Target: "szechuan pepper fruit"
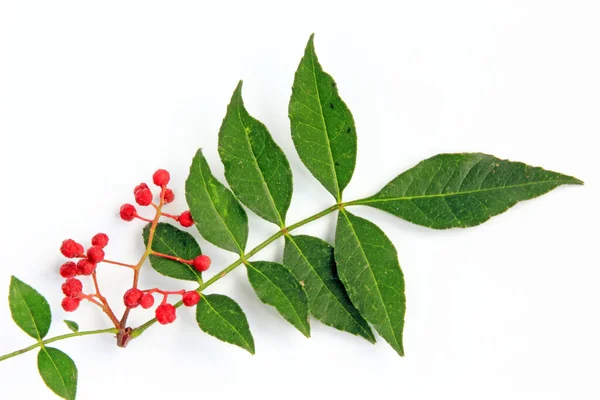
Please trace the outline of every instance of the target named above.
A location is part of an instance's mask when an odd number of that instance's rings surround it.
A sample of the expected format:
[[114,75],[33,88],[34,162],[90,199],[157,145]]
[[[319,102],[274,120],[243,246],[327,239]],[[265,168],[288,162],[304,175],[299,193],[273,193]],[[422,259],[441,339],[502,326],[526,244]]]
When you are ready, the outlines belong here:
[[134,206],[130,204],[123,204],[120,209],[120,217],[125,221],[131,221],[136,217],[137,213],[135,206]]
[[100,246],[91,246],[87,251],[87,256],[88,260],[94,263],[96,263],[100,262],[104,260],[105,254],[103,250]]
[[155,313],[156,318],[159,323],[165,325],[174,322],[176,318],[176,310],[173,305],[166,303],[168,304],[162,304],[157,307]]
[[125,293],[123,298],[125,306],[130,308],[134,308],[138,306],[143,295],[142,291],[136,288],[132,288],[128,290]]
[[139,305],[140,304],[142,308],[147,309],[153,306],[155,300],[152,294],[148,293],[144,293],[146,294],[143,294],[139,301]]
[[135,202],[141,206],[149,206],[152,202],[153,197],[152,192],[147,188],[146,188],[138,190],[135,194]]
[[195,269],[202,272],[207,271],[211,264],[211,258],[205,255],[200,255],[195,258],[194,257],[193,263],[192,263]]
[[182,299],[183,304],[188,307],[196,305],[200,300],[201,297],[199,293],[195,291],[189,291],[185,293],[184,292]]
[[77,275],[77,265],[73,262],[70,261],[65,263],[60,267],[59,271],[60,275],[64,278],[71,278]]
[[181,213],[178,219],[181,225],[185,227],[191,227],[194,223],[194,221],[190,212],[188,211],[184,211],[186,212]]
[[70,278],[65,281],[61,287],[62,291],[66,297],[75,297],[79,296],[82,292],[83,288],[82,282],[79,280],[75,278]]
[[61,254],[68,258],[73,258],[78,256],[83,252],[83,248],[80,244],[75,241],[71,239],[67,239],[62,242],[60,249]]
[[95,270],[97,265],[94,263],[86,259],[82,259],[78,261],[77,266],[77,271],[78,275],[84,275],[88,276],[92,274]]
[[170,179],[170,175],[169,172],[163,169],[158,169],[153,175],[153,183],[158,186],[160,187],[165,186],[169,183]]
[[108,235],[107,235],[103,233],[98,233],[92,238],[91,243],[93,246],[97,246],[101,248],[102,248],[106,247],[109,241]]
[[163,196],[165,204],[168,204],[174,201],[175,197],[174,192],[170,189],[166,189]]
[[66,297],[62,300],[61,304],[62,308],[67,312],[72,312],[76,310],[79,307],[80,303],[80,299],[71,297]]

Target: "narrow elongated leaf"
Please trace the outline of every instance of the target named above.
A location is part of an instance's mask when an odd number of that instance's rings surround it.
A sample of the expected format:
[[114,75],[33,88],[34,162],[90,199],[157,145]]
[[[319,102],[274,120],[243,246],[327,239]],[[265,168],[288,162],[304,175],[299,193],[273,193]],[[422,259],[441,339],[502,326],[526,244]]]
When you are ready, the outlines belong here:
[[398,262],[397,253],[394,246],[381,229],[371,222],[353,215],[344,210],[339,213],[335,239],[335,257],[337,264],[339,276],[345,287],[352,302],[366,320],[370,322],[385,340],[402,356],[404,355],[403,344],[403,331],[406,306],[404,277]]
[[309,302],[310,313],[322,322],[337,329],[361,336],[371,342],[375,343],[375,338],[368,324],[352,304],[345,289],[338,276],[334,259],[334,249],[326,242],[318,238],[304,235],[294,236],[286,236],[283,263],[303,285]]
[[414,223],[436,229],[443,229],[474,226],[483,223],[492,217],[505,211],[520,201],[531,199],[546,193],[559,186],[566,184],[583,184],[583,182],[573,177],[516,162],[502,160],[490,155],[479,153],[461,153],[459,154],[441,154],[425,160],[397,177],[389,183],[378,193],[368,198],[348,203],[366,205],[377,208]]
[[[152,245],[152,250],[161,253],[176,257],[185,260],[191,260],[202,253],[199,245],[192,235],[172,225],[165,223],[158,223],[154,235]],[[151,265],[159,274],[173,278],[192,281],[201,281],[201,273],[188,264],[154,255],[150,255],[149,258]],[[149,237],[151,224],[147,224],[143,231],[143,240],[147,247]]]
[[41,340],[46,336],[49,330],[51,322],[51,314],[50,307],[46,299],[38,292],[33,288],[20,280],[14,276],[11,277],[9,292],[9,305],[12,317],[15,322],[23,331],[36,340]]
[[196,319],[201,330],[221,340],[238,346],[253,354],[255,353],[254,341],[245,315],[240,306],[233,300],[227,296],[215,294],[203,295],[201,300],[197,306]]
[[76,366],[72,359],[65,353],[55,348],[49,347],[44,347],[39,350],[37,361],[39,373],[45,383],[55,394],[64,399],[73,400],[76,398],[78,373]]
[[79,330],[79,326],[76,322],[69,320],[64,320],[64,322],[69,329],[70,330],[73,332],[78,332]]
[[247,263],[248,277],[251,284],[260,300],[265,303],[275,307],[280,314],[303,334],[308,338],[310,335],[310,328],[308,312],[308,301],[305,292],[301,285],[291,272],[282,265],[272,262],[258,262]]
[[289,107],[289,116],[291,123],[291,132],[295,146],[302,161],[310,171],[337,200],[341,200],[343,190],[350,181],[355,167],[357,142],[354,120],[350,111],[339,95],[336,84],[331,76],[324,72],[318,61],[313,42],[313,36],[311,36],[306,47],[304,56],[301,60],[295,75]]
[[267,129],[261,122],[250,116],[244,106],[242,95],[242,82],[240,81],[234,92],[219,132],[219,154],[224,165],[227,182],[240,201],[261,217],[280,226],[285,226],[285,217],[291,201],[293,187],[291,170],[287,159],[279,146],[275,143]]
[[221,248],[237,253],[242,253],[246,245],[248,233],[248,222],[246,213],[231,191],[218,181],[212,174],[200,148],[194,157],[186,183],[186,198],[197,228],[202,236],[208,241]]

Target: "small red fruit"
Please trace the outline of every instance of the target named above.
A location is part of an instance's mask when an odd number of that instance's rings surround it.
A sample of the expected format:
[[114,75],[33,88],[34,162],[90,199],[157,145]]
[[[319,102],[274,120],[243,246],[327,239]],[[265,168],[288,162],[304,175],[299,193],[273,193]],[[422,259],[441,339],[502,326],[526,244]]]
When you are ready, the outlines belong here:
[[84,275],[88,276],[92,274],[95,270],[96,268],[96,264],[86,259],[82,259],[78,261],[77,266],[77,273],[80,275]]
[[195,291],[189,291],[185,293],[184,294],[182,300],[184,305],[189,307],[195,305],[199,302],[201,297],[200,294]]
[[155,313],[157,321],[161,324],[168,324],[174,322],[176,318],[176,310],[174,306],[170,304],[160,304],[156,309]]
[[104,250],[99,246],[91,246],[87,251],[87,256],[88,260],[94,263],[98,263],[104,260],[105,254]]
[[67,312],[72,312],[76,310],[79,307],[80,303],[80,299],[71,297],[66,297],[62,300],[61,304],[62,308]]
[[60,274],[63,278],[71,278],[77,275],[77,266],[74,262],[70,262],[70,261],[65,263],[61,266],[59,270]]
[[158,169],[153,175],[153,181],[155,185],[160,186],[165,186],[169,183],[170,179],[170,175],[169,172],[163,169]]
[[147,188],[143,189],[139,189],[135,194],[135,199],[136,203],[142,206],[147,206],[151,204],[152,202],[153,196],[151,191]]
[[143,294],[139,301],[139,305],[140,304],[142,308],[147,309],[153,306],[155,300],[152,294],[148,293],[144,293],[146,294]]
[[91,242],[93,246],[97,246],[101,248],[102,248],[106,247],[109,241],[109,239],[107,235],[103,233],[98,233],[93,237]]
[[174,201],[175,197],[174,192],[170,189],[166,189],[164,195],[163,199],[165,204],[168,204]]
[[68,297],[76,297],[82,293],[83,286],[80,280],[79,280],[75,278],[69,278],[62,284],[61,288],[63,293]]
[[194,268],[202,272],[206,271],[210,266],[211,264],[211,258],[205,255],[200,255],[195,258],[194,257],[193,264]]
[[135,288],[131,288],[125,292],[124,297],[123,296],[125,306],[130,308],[134,308],[138,306],[143,295],[143,292],[140,290]]
[[137,212],[135,207],[133,205],[129,204],[125,204],[121,206],[120,211],[120,217],[125,221],[131,221],[137,216]]
[[194,223],[194,221],[190,212],[191,211],[185,211],[180,215],[178,221],[179,219],[180,224],[185,227],[191,227]]
[[133,192],[135,196],[135,194],[140,190],[143,189],[147,189],[149,188],[147,184],[145,183],[141,183],[135,187]]
[[60,251],[65,257],[69,258],[73,258],[80,255],[83,251],[83,247],[78,243],[71,239],[68,239],[63,241],[60,248]]

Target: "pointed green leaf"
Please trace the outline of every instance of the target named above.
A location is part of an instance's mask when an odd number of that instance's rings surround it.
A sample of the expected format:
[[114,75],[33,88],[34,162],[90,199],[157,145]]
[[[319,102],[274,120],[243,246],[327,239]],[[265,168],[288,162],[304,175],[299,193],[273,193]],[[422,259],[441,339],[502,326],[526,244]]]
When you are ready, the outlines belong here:
[[402,342],[406,301],[404,291],[405,287],[403,275],[399,264],[396,250],[394,246],[381,229],[371,222],[353,215],[345,211],[340,211],[338,218],[335,240],[335,257],[337,264],[339,276],[345,287],[352,302],[366,320],[370,322],[384,339],[403,357],[404,353]]
[[275,307],[280,314],[303,334],[307,337],[310,337],[310,328],[308,312],[308,301],[304,290],[298,281],[289,270],[282,265],[272,262],[258,262],[247,263],[248,276],[249,280],[257,295],[262,302]]
[[64,320],[64,322],[69,329],[73,332],[77,332],[79,331],[79,327],[77,323],[73,321],[69,320]]
[[218,181],[212,174],[200,148],[194,157],[186,183],[186,198],[197,228],[202,236],[208,241],[221,248],[237,253],[243,253],[247,241],[248,231],[248,221],[246,213],[231,191]]
[[[158,223],[156,227],[152,244],[152,250],[161,253],[180,258],[184,260],[191,260],[202,253],[199,245],[192,235],[172,225],[165,223]],[[201,273],[188,264],[154,255],[150,255],[149,258],[151,265],[157,272],[165,276],[177,279],[193,281],[201,281]],[[143,240],[147,247],[151,224],[147,224],[143,231]]]
[[72,359],[65,353],[55,348],[49,347],[43,347],[39,350],[37,361],[39,373],[45,383],[55,394],[64,399],[70,400],[74,400],[76,397],[78,373],[76,366]]
[[252,354],[255,353],[254,341],[245,314],[239,305],[233,300],[227,296],[214,294],[202,295],[201,301],[198,303],[196,317],[200,329],[208,334],[228,343],[236,345],[246,350]]
[[294,275],[304,287],[309,303],[310,313],[323,323],[337,329],[361,336],[374,344],[375,338],[368,324],[352,304],[345,289],[338,276],[334,259],[334,249],[326,242],[318,238],[304,235],[295,236],[287,235],[286,239],[283,260],[283,264],[292,271]]
[[36,340],[41,340],[46,336],[49,330],[51,322],[51,314],[50,307],[46,299],[37,291],[14,276],[11,277],[9,292],[9,305],[12,317],[15,322],[23,331]]
[[324,72],[317,59],[311,35],[303,57],[296,72],[289,107],[289,114],[292,136],[295,146],[302,161],[310,171],[337,200],[341,200],[343,190],[351,179],[355,166],[356,159],[357,141],[355,126],[351,112],[340,97],[335,83],[332,77]]
[[474,226],[483,223],[492,217],[505,211],[520,201],[531,199],[546,193],[559,186],[566,184],[583,184],[583,182],[573,177],[516,162],[502,160],[490,155],[479,153],[461,153],[459,154],[441,154],[425,160],[395,178],[376,194],[368,198],[348,203],[348,205],[359,204],[377,208],[414,223],[436,229],[443,229]]
[[291,201],[293,187],[291,170],[287,159],[280,147],[276,144],[265,126],[259,121],[250,116],[244,106],[242,95],[242,84],[241,80],[234,92],[219,132],[219,153],[225,169],[225,176],[231,188],[240,201],[261,217],[280,226],[285,226],[285,217]]

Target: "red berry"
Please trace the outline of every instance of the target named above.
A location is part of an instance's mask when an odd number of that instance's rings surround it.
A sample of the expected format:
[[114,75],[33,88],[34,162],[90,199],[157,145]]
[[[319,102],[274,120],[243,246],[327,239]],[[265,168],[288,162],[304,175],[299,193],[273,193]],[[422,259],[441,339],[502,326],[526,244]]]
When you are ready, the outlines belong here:
[[139,305],[140,304],[142,308],[147,309],[153,306],[155,300],[152,294],[148,293],[144,293],[146,294],[143,294],[139,301]]
[[61,305],[64,310],[68,312],[72,312],[76,310],[79,307],[80,303],[80,299],[71,297],[66,297],[62,300]]
[[147,184],[145,183],[141,183],[135,187],[133,192],[135,196],[135,194],[140,190],[143,189],[147,189],[149,188]]
[[200,255],[195,258],[194,257],[193,264],[194,268],[202,272],[206,271],[210,266],[211,264],[211,258],[205,255]]
[[68,297],[76,297],[82,293],[83,286],[80,280],[79,280],[75,278],[69,278],[62,284],[61,288],[63,293]]
[[160,304],[156,309],[155,313],[157,321],[161,324],[168,324],[173,322],[176,318],[176,310],[174,306],[170,304]]
[[170,189],[166,189],[164,195],[164,203],[167,204],[173,202],[175,198],[174,192]]
[[92,239],[91,243],[95,246],[102,248],[106,247],[109,241],[109,239],[107,235],[103,233],[97,233]]
[[83,252],[83,247],[78,243],[71,239],[68,239],[63,241],[60,248],[60,252],[66,257],[69,258],[73,258],[82,254]]
[[92,262],[87,259],[82,259],[78,261],[77,266],[77,273],[80,275],[84,275],[88,276],[92,274],[95,270],[96,268],[96,264]]
[[169,172],[163,169],[158,169],[153,175],[153,181],[155,185],[160,186],[165,186],[169,183],[170,179],[170,175]]
[[66,262],[61,266],[59,270],[60,274],[63,278],[71,278],[77,275],[77,265],[73,262]]
[[136,203],[142,206],[147,206],[151,204],[152,202],[153,196],[151,191],[147,188],[143,189],[139,189],[135,194],[135,199]]
[[120,211],[120,217],[125,221],[131,221],[137,216],[137,212],[135,207],[133,205],[129,204],[125,204],[121,206]]
[[194,223],[194,221],[190,212],[188,211],[184,211],[179,217],[179,221],[181,225],[185,227],[189,227],[193,225]]
[[125,292],[124,297],[123,296],[125,306],[130,308],[134,308],[138,306],[143,295],[143,292],[140,290],[135,288],[131,288]]
[[182,300],[184,305],[189,307],[192,306],[196,305],[200,300],[200,294],[195,291],[189,291],[185,293],[184,294]]
[[91,246],[87,251],[87,256],[88,260],[94,263],[96,263],[100,262],[104,260],[105,254],[104,250],[99,246]]

